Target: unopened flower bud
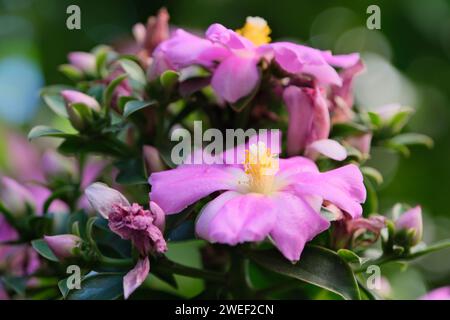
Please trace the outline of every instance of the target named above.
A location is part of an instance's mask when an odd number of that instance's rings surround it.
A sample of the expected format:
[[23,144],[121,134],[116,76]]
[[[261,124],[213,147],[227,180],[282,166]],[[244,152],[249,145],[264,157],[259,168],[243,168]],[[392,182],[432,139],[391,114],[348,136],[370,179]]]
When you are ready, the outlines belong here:
[[20,216],[26,213],[29,208],[35,208],[35,201],[30,191],[26,188],[13,179],[8,177],[2,177],[0,180],[0,201],[6,209],[16,216]]
[[69,63],[74,67],[86,73],[91,73],[95,70],[96,66],[96,59],[95,55],[87,52],[71,52],[68,56]]
[[396,237],[398,241],[400,238],[405,239],[402,235],[406,236],[410,239],[407,239],[409,243],[405,243],[402,241],[404,245],[406,244],[410,246],[413,246],[417,244],[421,241],[423,232],[422,215],[421,206],[417,206],[405,212],[395,221],[395,226],[397,235]]
[[77,236],[69,234],[65,234],[61,235],[49,236],[44,236],[44,240],[49,247],[58,259],[66,259],[77,255],[76,249],[80,246],[82,240]]
[[73,90],[63,90],[61,93],[66,105],[66,109],[71,123],[74,128],[78,130],[83,130],[85,127],[87,119],[85,120],[86,114],[82,114],[74,107],[77,105],[83,105],[87,107],[87,112],[93,111],[100,112],[101,108],[98,102],[92,97],[83,93]]

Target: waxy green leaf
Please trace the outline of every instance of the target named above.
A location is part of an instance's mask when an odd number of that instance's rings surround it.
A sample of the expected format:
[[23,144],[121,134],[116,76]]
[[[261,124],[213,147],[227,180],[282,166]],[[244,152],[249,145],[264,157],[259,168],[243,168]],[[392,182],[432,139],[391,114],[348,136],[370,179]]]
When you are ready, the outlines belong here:
[[360,294],[355,277],[350,267],[341,257],[331,250],[317,246],[307,246],[302,253],[300,260],[296,263],[292,263],[285,258],[275,249],[248,252],[247,255],[256,263],[269,270],[309,283],[336,293],[346,299],[360,300]]

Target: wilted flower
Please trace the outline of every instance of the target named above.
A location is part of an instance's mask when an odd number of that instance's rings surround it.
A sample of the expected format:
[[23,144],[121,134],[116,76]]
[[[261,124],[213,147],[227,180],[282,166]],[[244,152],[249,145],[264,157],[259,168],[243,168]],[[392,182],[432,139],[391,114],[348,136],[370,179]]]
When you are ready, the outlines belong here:
[[78,236],[70,234],[65,234],[61,235],[49,236],[44,236],[44,240],[49,247],[58,259],[65,259],[73,257],[77,255],[76,249],[80,246],[82,240]]
[[361,204],[365,199],[366,194],[361,173],[355,165],[349,165],[327,172],[321,173],[313,161],[302,157],[295,157],[287,159],[277,159],[261,140],[250,144],[246,152],[243,146],[238,146],[235,151],[243,153],[243,165],[182,165],[175,169],[154,173],[148,179],[152,187],[150,197],[159,204],[166,214],[175,214],[202,198],[216,191],[226,191],[204,206],[196,223],[196,234],[207,241],[234,245],[245,242],[261,241],[270,236],[276,246],[286,258],[292,261],[299,260],[305,243],[329,227],[329,222],[320,215],[320,208],[324,199],[335,204],[353,218],[360,218],[362,211]]
[[167,247],[162,232],[164,225],[165,217],[164,213],[156,203],[150,201],[150,207],[148,211],[136,203],[130,204],[126,198],[118,191],[111,188],[101,183],[94,183],[87,188],[85,192],[93,208],[97,211],[105,218],[109,220],[109,228],[123,239],[130,240],[139,252],[140,258],[134,269],[129,272],[124,278],[124,294],[126,299],[144,281],[148,274],[150,267],[148,255],[154,253],[162,253],[166,251]]

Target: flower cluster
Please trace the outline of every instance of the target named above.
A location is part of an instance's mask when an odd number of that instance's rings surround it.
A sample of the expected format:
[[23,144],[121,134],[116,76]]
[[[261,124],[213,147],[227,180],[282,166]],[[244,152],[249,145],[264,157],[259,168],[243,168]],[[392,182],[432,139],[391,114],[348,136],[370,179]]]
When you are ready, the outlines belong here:
[[[352,85],[355,77],[365,68],[358,53],[338,55],[293,42],[272,42],[268,23],[260,17],[249,17],[242,28],[235,31],[215,22],[202,34],[169,27],[169,13],[162,8],[157,16],[133,27],[134,42],[120,47],[98,46],[90,52],[72,52],[60,70],[75,84],[71,86],[50,86],[42,90],[42,99],[58,116],[67,119],[74,130],[67,132],[45,126],[36,126],[29,133],[29,140],[45,137],[59,138],[58,152],[53,150],[56,145],[32,146],[11,132],[8,165],[0,180],[0,273],[25,279],[25,288],[19,292],[0,279],[0,299],[14,298],[41,287],[42,274],[61,280],[57,285],[65,299],[151,296],[160,291],[146,281],[152,263],[152,275],[173,287],[179,297],[176,274],[205,280],[204,297],[260,298],[257,282],[250,283],[247,262],[262,267],[261,277],[271,278],[268,270],[312,284],[348,299],[372,299],[388,295],[386,291],[369,289],[355,278],[369,265],[408,260],[447,247],[449,243],[426,246],[422,241],[422,209],[401,204],[380,212],[377,205],[376,187],[384,179],[377,170],[367,165],[372,145],[407,155],[411,144],[432,145],[429,137],[405,132],[412,109],[392,104],[369,112],[355,105]],[[181,127],[189,135],[194,130],[193,121],[202,121],[205,127],[225,134],[231,129],[244,133],[244,139],[228,148],[211,152],[215,159],[224,159],[231,154],[235,156],[232,162],[174,164],[171,154],[175,148],[174,132]],[[193,240],[202,255],[203,267],[193,268],[188,261],[170,259],[171,243],[181,243],[192,249]],[[82,275],[80,290],[69,288],[60,265],[79,265]],[[210,146],[198,141],[188,145],[188,155],[207,152]],[[263,133],[246,135],[246,129],[280,129],[281,135]],[[448,298],[445,288],[423,298]],[[89,291],[96,282],[106,285]],[[342,275],[337,282],[335,274]]]

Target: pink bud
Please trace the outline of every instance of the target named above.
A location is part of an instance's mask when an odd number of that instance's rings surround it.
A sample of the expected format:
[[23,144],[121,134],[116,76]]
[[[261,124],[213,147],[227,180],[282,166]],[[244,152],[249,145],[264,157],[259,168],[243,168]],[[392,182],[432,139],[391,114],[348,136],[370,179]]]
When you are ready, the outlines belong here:
[[98,102],[92,97],[78,91],[72,90],[62,90],[61,94],[65,101],[67,105],[78,103],[84,104],[93,110],[99,112],[100,110],[100,106]]
[[363,155],[368,156],[370,152],[371,145],[372,135],[371,133],[367,133],[361,135],[349,137],[346,140],[350,145],[360,151]]
[[13,215],[17,215],[19,216],[25,214],[27,210],[27,207],[35,208],[35,200],[33,196],[30,191],[13,179],[8,177],[2,177],[0,181],[0,200],[3,204],[7,210],[9,210]]
[[80,246],[82,239],[77,236],[69,234],[65,234],[61,235],[49,236],[44,236],[44,240],[49,247],[58,259],[64,259],[72,257],[77,254],[73,251]]
[[402,214],[395,222],[395,226],[397,230],[414,230],[413,241],[412,245],[416,245],[421,241],[423,232],[422,211],[420,206],[416,206]]
[[80,70],[84,72],[92,72],[95,70],[96,66],[96,58],[93,54],[85,52],[72,52],[68,54],[68,59],[71,65]]

